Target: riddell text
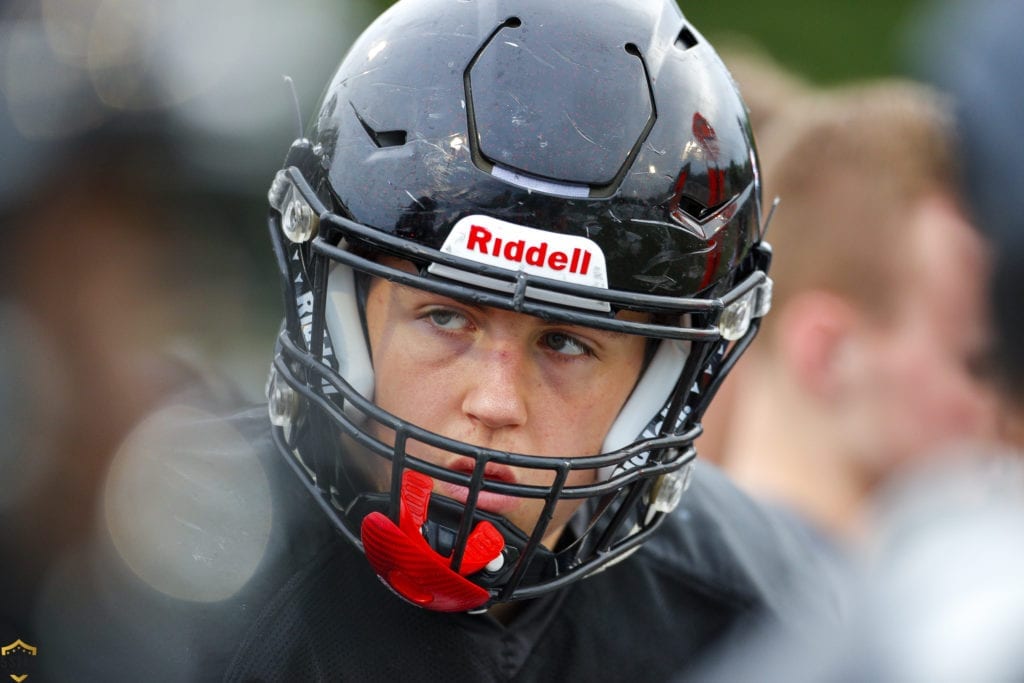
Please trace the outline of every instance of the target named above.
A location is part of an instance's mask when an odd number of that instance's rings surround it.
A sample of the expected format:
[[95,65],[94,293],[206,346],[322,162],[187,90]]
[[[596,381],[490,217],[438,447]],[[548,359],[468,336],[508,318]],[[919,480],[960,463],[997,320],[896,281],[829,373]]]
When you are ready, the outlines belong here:
[[543,241],[531,245],[525,240],[506,241],[499,237],[494,236],[490,230],[482,226],[472,224],[467,242],[467,249],[518,263],[524,262],[529,265],[548,268],[557,271],[566,270],[571,273],[583,275],[587,275],[592,255],[589,251],[578,247],[574,248],[571,253],[549,249],[549,242]]

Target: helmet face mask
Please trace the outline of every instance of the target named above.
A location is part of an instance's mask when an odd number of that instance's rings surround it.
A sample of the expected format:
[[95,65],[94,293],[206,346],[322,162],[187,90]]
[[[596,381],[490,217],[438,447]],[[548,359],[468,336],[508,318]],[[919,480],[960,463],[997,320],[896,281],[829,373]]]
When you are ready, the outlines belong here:
[[[343,535],[363,549],[374,568],[400,596],[433,610],[470,611],[537,595],[592,573],[634,550],[676,505],[688,479],[701,414],[725,374],[752,339],[770,298],[769,250],[760,240],[760,193],[754,149],[742,104],[717,56],[668,2],[611,4],[592,18],[600,32],[579,31],[588,41],[558,39],[561,22],[581,20],[566,9],[526,1],[488,26],[474,4],[397,3],[355,43],[326,93],[309,140],[296,141],[270,192],[272,237],[285,291],[286,314],[268,387],[275,438],[286,458]],[[389,413],[374,403],[374,376],[364,317],[365,290],[374,277],[461,302],[533,316],[539,320],[645,337],[650,351],[640,378],[596,454],[513,453],[455,440]],[[477,502],[495,494],[529,501],[537,519],[521,528]],[[579,104],[595,86],[575,71],[588,62],[604,67],[598,89],[629,101],[618,111],[602,99]],[[398,45],[397,38],[442,21],[457,29],[452,40]],[[560,56],[572,73],[547,74],[533,62]],[[552,541],[560,510],[579,507],[557,544]],[[500,466],[534,474],[512,483],[489,475]],[[425,453],[445,453],[472,465],[450,470]],[[463,487],[464,501],[438,494],[443,485]],[[402,81],[433,84],[413,89]]]

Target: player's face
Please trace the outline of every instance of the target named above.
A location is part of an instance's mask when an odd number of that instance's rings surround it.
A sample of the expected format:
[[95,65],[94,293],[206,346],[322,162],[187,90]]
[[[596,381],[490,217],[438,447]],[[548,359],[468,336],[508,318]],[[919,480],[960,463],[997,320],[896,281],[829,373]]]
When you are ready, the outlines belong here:
[[883,459],[887,468],[926,454],[959,439],[989,439],[993,434],[995,411],[994,394],[976,371],[987,350],[987,323],[984,288],[987,267],[983,242],[974,229],[949,202],[936,198],[923,202],[911,216],[906,229],[914,231],[916,259],[910,263],[898,296],[898,313],[893,322],[875,329],[870,338],[872,366],[861,403],[869,408],[865,426],[875,437],[872,457]]
[[[645,340],[641,337],[543,321],[532,316],[472,305],[378,279],[371,285],[366,305],[366,320],[375,374],[375,403],[389,412],[438,434],[480,446],[522,454],[564,458],[598,454],[609,428],[638,380],[644,357]],[[480,492],[479,507],[501,515],[530,533],[544,502]],[[487,467],[487,477],[498,481],[543,486],[554,482],[549,472],[495,465]],[[471,459],[411,442],[410,453],[456,471],[471,473],[475,464]],[[561,502],[544,541],[552,544],[578,504]],[[464,502],[468,489],[437,481],[434,492]],[[593,483],[594,472],[572,472],[568,485]],[[406,263],[392,259],[392,266],[409,267]],[[388,441],[389,435],[380,433],[376,436]]]

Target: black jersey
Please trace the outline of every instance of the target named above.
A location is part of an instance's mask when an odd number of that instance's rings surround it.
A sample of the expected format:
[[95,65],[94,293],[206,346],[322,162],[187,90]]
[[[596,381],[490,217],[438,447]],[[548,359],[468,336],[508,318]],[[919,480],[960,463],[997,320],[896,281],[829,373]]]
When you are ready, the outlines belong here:
[[[202,432],[230,425],[249,447],[166,450],[159,461],[161,476],[151,479],[137,501],[164,508],[151,513],[172,521],[186,533],[161,551],[166,564],[198,569],[190,574],[171,567],[145,567],[117,538],[125,533],[105,529],[96,542],[65,561],[39,602],[32,627],[40,649],[39,666],[56,678],[124,680],[353,681],[663,680],[686,670],[706,649],[752,614],[784,618],[793,589],[829,600],[826,560],[801,528],[760,508],[710,465],[700,464],[678,509],[635,554],[593,576],[523,604],[507,625],[486,614],[446,614],[420,609],[401,600],[379,581],[363,555],[335,532],[272,443],[264,409],[253,409],[219,424],[210,415],[162,433],[188,435],[187,443],[204,443]],[[263,527],[238,520],[271,519],[259,543],[262,554],[245,580],[220,575],[237,569],[231,557],[213,557],[209,549],[241,547]],[[239,585],[229,596],[182,593],[182,576]],[[270,504],[268,518],[251,508]],[[169,533],[149,540],[166,546]],[[255,465],[266,477],[251,475]],[[230,482],[251,482],[240,489]],[[221,574],[208,571],[213,562]]]

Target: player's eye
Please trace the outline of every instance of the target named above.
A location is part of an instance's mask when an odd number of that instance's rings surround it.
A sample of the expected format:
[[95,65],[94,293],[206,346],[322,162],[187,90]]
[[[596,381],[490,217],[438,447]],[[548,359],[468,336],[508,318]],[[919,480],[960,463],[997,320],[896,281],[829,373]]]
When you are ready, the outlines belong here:
[[449,309],[432,309],[426,313],[426,316],[433,325],[445,331],[458,331],[467,327],[469,323],[468,319],[464,316],[456,311]]
[[593,355],[593,351],[590,347],[571,335],[559,332],[551,332],[544,335],[543,342],[546,346],[555,352],[569,356],[576,356]]

